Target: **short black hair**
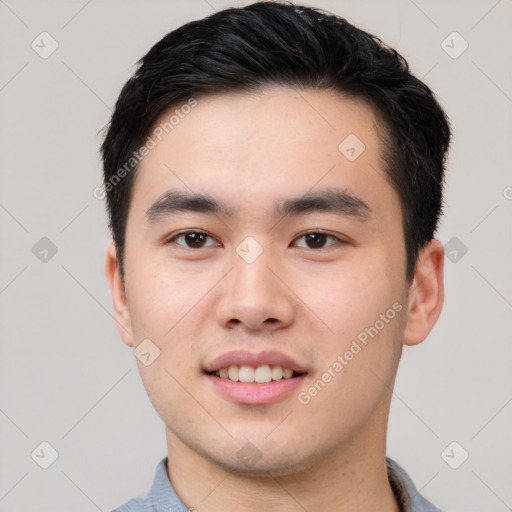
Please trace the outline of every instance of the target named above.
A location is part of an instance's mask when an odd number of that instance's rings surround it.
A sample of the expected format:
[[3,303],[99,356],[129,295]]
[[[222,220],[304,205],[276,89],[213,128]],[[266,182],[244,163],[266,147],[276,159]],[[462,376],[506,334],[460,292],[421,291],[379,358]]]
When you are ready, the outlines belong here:
[[447,117],[429,87],[411,73],[405,59],[377,37],[356,27],[343,18],[318,9],[295,4],[265,1],[238,8],[228,8],[200,20],[190,22],[167,34],[139,61],[137,70],[123,87],[118,99],[101,148],[104,168],[104,190],[106,194],[110,228],[118,251],[118,260],[122,277],[126,226],[134,179],[141,148],[160,116],[171,108],[205,95],[239,92],[253,92],[267,85],[289,86],[302,90],[313,89],[334,91],[346,97],[366,100],[384,130],[381,136],[382,156],[388,180],[400,198],[407,258],[406,273],[409,280],[413,275],[419,251],[434,235],[441,212],[445,162],[450,140],[450,129]]

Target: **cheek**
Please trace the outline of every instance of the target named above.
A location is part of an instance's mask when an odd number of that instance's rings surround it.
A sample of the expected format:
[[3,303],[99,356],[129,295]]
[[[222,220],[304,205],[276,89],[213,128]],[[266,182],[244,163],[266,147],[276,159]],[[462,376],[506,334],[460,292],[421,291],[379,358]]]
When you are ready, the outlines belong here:
[[361,331],[379,320],[379,316],[383,314],[397,302],[401,303],[402,297],[400,283],[385,266],[383,262],[378,262],[374,258],[366,264],[362,258],[359,264],[345,264],[325,272],[319,272],[315,274],[301,273],[295,277],[295,289],[300,290],[300,297],[307,309],[313,313],[328,329],[333,338],[339,339],[340,344],[352,339]]
[[309,401],[308,407],[310,417],[317,417],[322,424],[325,420],[325,410],[329,411],[328,424],[322,427],[327,435],[336,436],[341,425],[358,425],[366,422],[380,404],[389,396],[400,358],[404,311],[399,301],[380,307],[368,304],[358,310],[348,310],[339,317],[337,336],[327,336],[322,347],[322,364],[319,373],[309,382],[302,399]]
[[391,384],[399,361],[406,308],[405,299],[400,279],[393,275],[384,255],[381,260],[374,258],[366,264],[362,258],[357,265],[348,265],[320,279],[308,280],[301,289],[304,302],[320,319],[323,324],[328,326],[329,330],[317,343],[321,363],[319,379],[329,381],[324,390],[322,381],[315,387],[322,392],[312,389],[312,394],[319,393],[313,408],[320,414],[323,407],[339,407],[339,414],[347,414],[347,406],[355,418],[368,413],[382,398]]
[[134,331],[151,338],[163,339],[171,332],[178,321],[185,316],[191,302],[197,294],[200,286],[196,281],[191,281],[190,277],[166,267],[164,263],[155,262],[149,257],[144,259],[132,260],[131,264],[126,273],[131,278],[128,284],[128,303]]
[[190,355],[199,353],[205,338],[205,325],[211,326],[212,310],[211,302],[212,290],[223,274],[222,270],[194,271],[191,265],[181,267],[163,262],[151,263],[149,257],[145,265],[140,263],[130,284],[130,298],[128,302],[134,335],[140,340],[150,338],[162,352],[156,367],[163,366],[173,372],[183,375],[188,379],[196,369],[194,365],[196,359]]

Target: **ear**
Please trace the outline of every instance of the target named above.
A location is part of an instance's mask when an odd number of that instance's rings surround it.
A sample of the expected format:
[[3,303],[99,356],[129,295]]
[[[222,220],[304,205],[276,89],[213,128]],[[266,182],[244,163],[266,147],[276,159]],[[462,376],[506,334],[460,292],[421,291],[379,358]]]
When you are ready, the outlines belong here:
[[413,281],[409,288],[407,318],[403,341],[405,345],[417,345],[425,339],[439,318],[444,300],[444,285],[443,281],[444,265],[444,248],[439,240],[431,240],[420,251],[416,265]]
[[124,284],[121,278],[117,256],[117,248],[113,242],[106,251],[105,273],[110,290],[113,304],[115,322],[121,337],[125,344],[131,347],[134,346],[131,323],[131,319],[126,299]]

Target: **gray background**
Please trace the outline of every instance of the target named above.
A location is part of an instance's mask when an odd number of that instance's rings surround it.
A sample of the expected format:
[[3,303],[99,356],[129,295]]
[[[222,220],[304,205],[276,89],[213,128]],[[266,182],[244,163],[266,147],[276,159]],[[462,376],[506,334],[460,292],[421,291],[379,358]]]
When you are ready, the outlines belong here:
[[[48,2],[0,0],[1,65],[0,69],[1,151],[0,229],[2,234],[0,276],[1,349],[0,370],[0,511],[8,512],[108,510],[149,488],[156,463],[166,454],[163,424],[150,404],[141,383],[132,352],[120,340],[111,316],[111,302],[103,272],[104,254],[109,241],[103,202],[94,198],[91,191],[101,183],[99,158],[100,130],[106,124],[121,86],[133,71],[135,62],[164,34],[186,22],[243,2],[205,1],[72,1]],[[446,511],[512,510],[512,435],[511,309],[512,303],[510,212],[512,207],[511,144],[511,1],[402,1],[318,1],[305,3],[338,13],[397,47],[409,61],[414,72],[435,89],[455,128],[446,189],[446,212],[438,236],[449,247],[453,261],[446,259],[446,301],[442,317],[425,344],[405,349],[391,412],[387,452],[409,471],[420,491]],[[34,39],[39,51],[51,49],[51,41],[38,35],[45,30],[58,42],[58,49],[46,59],[31,48]],[[39,465],[51,462],[51,449],[39,446],[45,440],[59,453],[56,461],[46,470]],[[58,249],[54,256],[47,245],[46,236]],[[457,59],[464,44],[455,31],[470,45]],[[470,457],[455,470],[463,455],[467,451]]]

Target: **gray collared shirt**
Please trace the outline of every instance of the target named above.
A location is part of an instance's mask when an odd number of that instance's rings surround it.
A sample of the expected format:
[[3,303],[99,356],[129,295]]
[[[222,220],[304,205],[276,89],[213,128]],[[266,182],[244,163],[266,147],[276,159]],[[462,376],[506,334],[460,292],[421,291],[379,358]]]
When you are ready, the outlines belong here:
[[[167,469],[168,458],[166,457],[157,466],[153,483],[151,489],[145,497],[136,497],[111,512],[188,512],[195,509],[188,509],[175,492],[168,478]],[[391,459],[387,458],[388,477],[393,490],[401,507],[402,512],[442,512],[419,494],[410,478],[403,468]]]

